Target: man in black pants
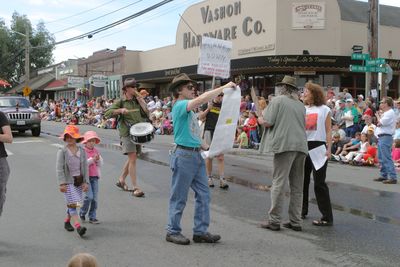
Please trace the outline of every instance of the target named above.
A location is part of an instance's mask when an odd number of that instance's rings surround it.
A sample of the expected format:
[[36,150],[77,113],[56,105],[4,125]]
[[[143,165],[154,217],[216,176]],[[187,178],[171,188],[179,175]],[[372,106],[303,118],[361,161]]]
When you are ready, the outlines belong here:
[[0,215],[2,214],[3,208],[4,203],[6,198],[6,187],[10,172],[9,166],[7,160],[7,153],[4,146],[4,143],[12,143],[13,139],[9,122],[7,118],[3,112],[0,112],[0,168]]

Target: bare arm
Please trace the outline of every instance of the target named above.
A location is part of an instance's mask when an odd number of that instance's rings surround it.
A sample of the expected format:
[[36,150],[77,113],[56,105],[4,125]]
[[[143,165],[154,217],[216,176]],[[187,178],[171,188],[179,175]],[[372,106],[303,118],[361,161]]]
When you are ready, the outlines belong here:
[[220,87],[204,93],[198,97],[193,99],[188,102],[186,109],[188,111],[192,110],[200,106],[201,105],[206,103],[216,97],[221,93],[222,93],[225,88],[235,88],[236,86],[237,85],[233,82],[230,82]]
[[332,137],[330,136],[332,135],[331,128],[331,117],[329,112],[325,122],[326,137],[327,147],[327,157],[330,158],[331,154]]
[[6,125],[2,127],[2,130],[3,134],[0,134],[0,142],[7,143],[12,143],[13,139],[13,138],[10,126],[8,125]]

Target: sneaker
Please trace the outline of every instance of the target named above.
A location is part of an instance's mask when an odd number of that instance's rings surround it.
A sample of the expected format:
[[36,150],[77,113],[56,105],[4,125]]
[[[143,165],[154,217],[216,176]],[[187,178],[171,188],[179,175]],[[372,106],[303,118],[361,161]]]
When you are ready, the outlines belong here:
[[387,179],[388,178],[380,177],[379,178],[373,179],[373,181],[382,182],[386,181]]
[[82,222],[85,222],[86,220],[85,215],[80,215],[80,218]]
[[221,238],[221,236],[219,235],[214,235],[208,232],[207,233],[200,235],[193,235],[193,241],[196,243],[214,243],[218,242]]
[[229,186],[224,179],[221,179],[220,182],[220,186],[218,186],[222,189],[226,189],[225,190],[229,188]]
[[100,222],[96,219],[89,219],[89,223],[94,224],[100,224]]
[[208,186],[212,188],[214,187],[213,179],[212,178],[208,178]]
[[84,227],[79,226],[77,229],[76,229],[78,233],[81,237],[85,234],[87,229]]
[[176,234],[171,234],[167,233],[166,237],[166,241],[181,245],[188,245],[190,244],[190,240],[181,234],[182,233]]
[[340,161],[340,159],[339,155],[332,155],[332,156],[336,161]]
[[280,229],[280,224],[273,223],[268,222],[260,224],[260,227],[266,229],[268,229],[274,231],[279,231]]
[[292,222],[286,222],[288,223],[283,223],[283,227],[294,230],[295,231],[302,231],[302,227],[300,226],[294,225],[290,223]]
[[70,222],[68,221],[69,222],[64,222],[64,226],[65,230],[70,231],[68,232],[74,231],[74,229]]
[[393,179],[386,179],[388,180],[384,180],[383,183],[384,184],[397,184],[397,180]]

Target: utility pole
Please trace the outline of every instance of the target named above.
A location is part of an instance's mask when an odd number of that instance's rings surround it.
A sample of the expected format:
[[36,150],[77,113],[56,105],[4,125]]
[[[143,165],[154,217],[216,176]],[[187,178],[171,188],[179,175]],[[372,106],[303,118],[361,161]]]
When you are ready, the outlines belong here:
[[[371,59],[378,58],[379,44],[379,22],[380,24],[379,15],[379,0],[369,0],[369,14],[368,37],[368,50]],[[379,92],[378,77],[377,73],[367,72],[366,75],[366,84],[367,88],[372,89],[376,89],[378,93],[378,101],[381,97],[386,95],[386,90],[382,88],[382,92]],[[367,95],[367,89],[366,91],[366,97]]]
[[30,49],[29,36],[29,29],[28,25],[26,25],[25,40],[25,87],[27,88],[29,87],[30,73],[30,59],[29,61],[30,54],[29,47]]

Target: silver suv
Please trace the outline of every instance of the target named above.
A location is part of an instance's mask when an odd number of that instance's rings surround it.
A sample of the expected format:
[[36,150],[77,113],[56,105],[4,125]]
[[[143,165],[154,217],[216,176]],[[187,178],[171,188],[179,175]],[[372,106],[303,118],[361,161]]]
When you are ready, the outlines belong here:
[[10,126],[12,131],[17,131],[23,133],[27,130],[31,130],[33,136],[39,136],[41,131],[41,121],[40,117],[39,112],[32,108],[29,101],[26,98],[17,96],[0,96],[0,110],[6,115],[9,120]]

